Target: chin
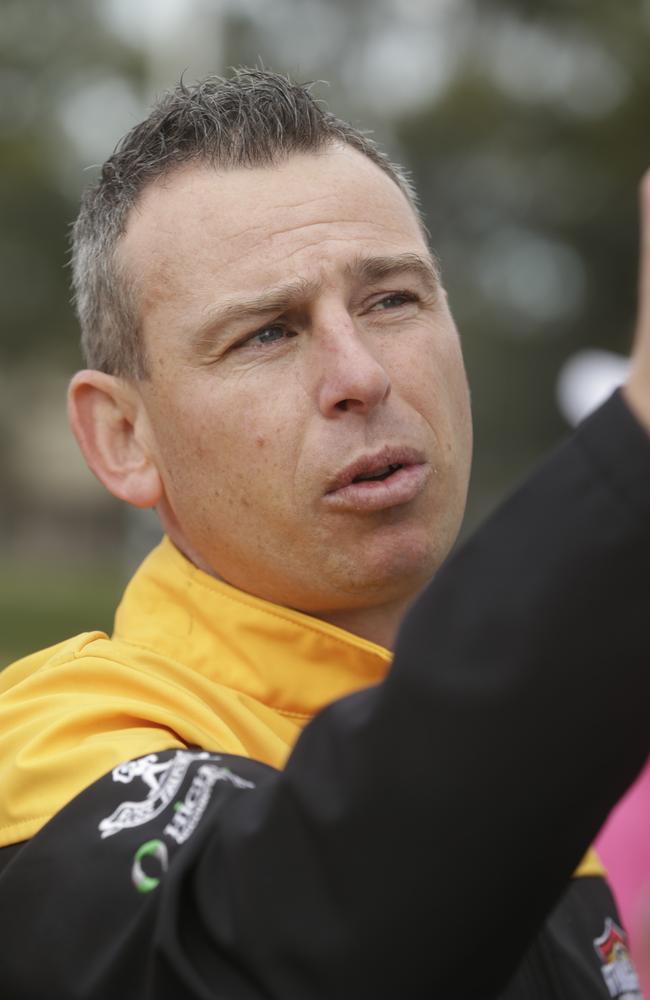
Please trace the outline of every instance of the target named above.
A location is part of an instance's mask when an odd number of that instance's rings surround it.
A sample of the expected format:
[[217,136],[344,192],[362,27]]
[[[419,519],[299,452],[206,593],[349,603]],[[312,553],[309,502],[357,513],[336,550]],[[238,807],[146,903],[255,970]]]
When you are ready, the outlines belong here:
[[358,606],[403,600],[414,599],[430,580],[442,563],[444,556],[438,553],[429,538],[395,540],[372,551],[365,550],[352,562],[346,561],[346,566],[339,566],[339,583],[341,592],[357,600]]

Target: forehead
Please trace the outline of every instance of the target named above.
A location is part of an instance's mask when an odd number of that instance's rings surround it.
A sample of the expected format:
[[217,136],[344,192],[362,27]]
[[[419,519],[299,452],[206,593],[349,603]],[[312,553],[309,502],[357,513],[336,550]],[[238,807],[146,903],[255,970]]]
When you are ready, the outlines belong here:
[[415,212],[395,182],[365,156],[348,147],[329,147],[321,152],[295,155],[275,166],[219,170],[203,165],[190,165],[146,188],[132,212],[119,252],[138,289],[140,320],[148,324],[160,315],[196,313],[218,302],[221,295],[249,294],[274,283],[293,279],[326,280],[344,272],[349,262],[364,253],[376,255],[428,251]]

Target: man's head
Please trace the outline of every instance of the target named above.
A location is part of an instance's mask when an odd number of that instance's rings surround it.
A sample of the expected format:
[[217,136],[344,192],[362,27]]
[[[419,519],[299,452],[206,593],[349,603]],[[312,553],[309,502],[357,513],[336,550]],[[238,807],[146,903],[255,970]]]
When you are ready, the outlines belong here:
[[240,69],[229,79],[211,77],[191,88],[181,84],[157,103],[148,117],[126,135],[103,166],[99,182],[86,190],[73,231],[72,248],[73,287],[82,336],[82,350],[88,367],[116,375],[144,377],[148,370],[145,344],[140,336],[137,297],[137,276],[124,273],[119,256],[119,241],[125,233],[130,213],[143,190],[183,166],[199,164],[225,170],[275,165],[295,153],[315,153],[336,143],[358,149],[392,178],[418,212],[415,191],[406,173],[379,150],[371,138],[319,106],[306,86],[297,85],[279,74],[257,69]]
[[307,90],[266,71],[242,71],[229,81],[212,79],[192,89],[181,87],[125,138],[85,201],[75,229],[74,280],[88,369],[74,378],[69,399],[73,427],[91,467],[113,493],[138,506],[156,506],[166,531],[194,562],[246,591],[346,624],[365,610],[404,606],[441,562],[455,538],[463,511],[471,448],[469,409],[458,339],[407,179],[360,133],[318,107]]

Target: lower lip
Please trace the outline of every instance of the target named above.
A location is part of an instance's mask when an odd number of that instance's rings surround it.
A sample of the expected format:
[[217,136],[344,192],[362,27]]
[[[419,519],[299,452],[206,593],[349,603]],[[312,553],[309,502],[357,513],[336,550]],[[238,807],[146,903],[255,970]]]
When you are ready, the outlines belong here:
[[377,511],[405,504],[414,499],[423,489],[430,475],[430,468],[427,463],[404,466],[384,480],[369,480],[353,483],[325,495],[325,500],[329,506],[336,509],[360,512]]

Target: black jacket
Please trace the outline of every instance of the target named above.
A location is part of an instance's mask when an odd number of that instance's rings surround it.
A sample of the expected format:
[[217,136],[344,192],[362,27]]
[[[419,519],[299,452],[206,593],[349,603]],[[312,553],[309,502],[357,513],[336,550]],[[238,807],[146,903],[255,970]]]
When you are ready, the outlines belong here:
[[[638,773],[647,753],[648,654],[647,617],[650,552],[650,449],[645,435],[617,397],[586,423],[444,568],[407,617],[386,682],[329,706],[305,730],[282,773],[245,759],[169,751],[151,784],[151,815],[137,813],[147,788],[131,796],[122,779],[109,774],[77,797],[28,843],[3,849],[0,879],[0,984],[9,1000],[272,998],[291,1000],[414,997],[496,998],[516,975],[508,997],[549,996],[534,968],[539,953],[523,955],[613,803]],[[614,921],[594,931],[595,975],[565,991],[566,997],[611,996],[626,975]],[[171,798],[158,784],[176,773]],[[605,967],[614,952],[620,959],[613,971]]]

